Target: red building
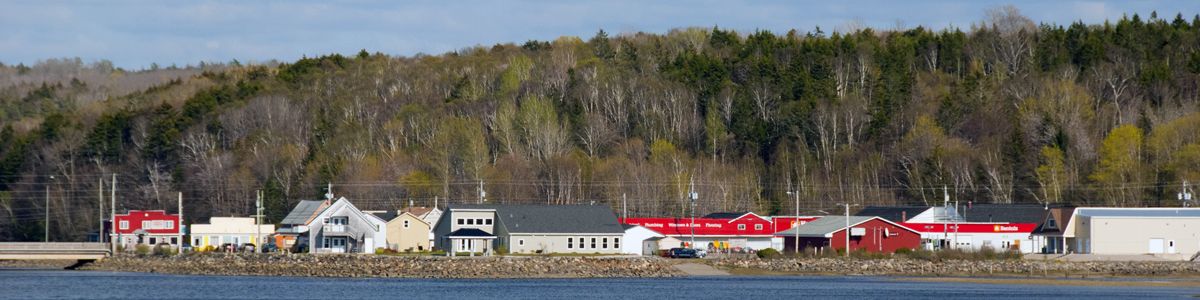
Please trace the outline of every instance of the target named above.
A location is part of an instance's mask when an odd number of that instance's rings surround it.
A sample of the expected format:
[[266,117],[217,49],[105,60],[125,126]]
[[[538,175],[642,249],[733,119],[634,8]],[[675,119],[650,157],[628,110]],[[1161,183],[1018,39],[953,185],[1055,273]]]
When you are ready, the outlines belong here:
[[173,247],[179,246],[181,241],[181,227],[179,215],[168,214],[162,210],[131,210],[124,214],[117,214],[114,218],[115,228],[112,234],[113,240],[124,246],[128,251],[138,244],[156,245],[167,244]]
[[772,221],[751,212],[745,213],[716,213],[697,218],[626,218],[621,220],[622,224],[639,225],[663,235],[676,238],[686,243],[690,243],[694,236],[695,248],[714,249],[729,249],[733,250],[737,248],[760,249],[771,248],[775,230],[775,225]]
[[921,236],[919,232],[909,228],[882,218],[876,217],[850,216],[847,227],[847,218],[840,216],[826,216],[795,228],[779,232],[774,235],[784,238],[784,245],[785,251],[796,252],[796,238],[799,237],[799,248],[803,251],[836,251],[846,248],[848,227],[849,231],[849,245],[852,251],[862,250],[870,252],[885,253],[891,253],[901,248],[916,249],[921,246]]
[[1030,253],[1041,250],[1040,246],[1035,247],[1036,240],[1031,237],[1038,224],[1032,223],[994,223],[972,222],[950,223],[908,223],[901,224],[920,232],[926,249],[961,249],[974,251],[989,248],[995,250],[1009,250]]

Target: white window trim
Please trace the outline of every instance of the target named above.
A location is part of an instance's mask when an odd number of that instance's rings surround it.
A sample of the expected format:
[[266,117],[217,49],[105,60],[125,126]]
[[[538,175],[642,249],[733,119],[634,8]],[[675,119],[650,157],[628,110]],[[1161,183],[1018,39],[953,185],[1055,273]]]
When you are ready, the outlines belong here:
[[121,220],[119,223],[119,227],[121,230],[125,230],[129,229],[129,221],[127,220]]

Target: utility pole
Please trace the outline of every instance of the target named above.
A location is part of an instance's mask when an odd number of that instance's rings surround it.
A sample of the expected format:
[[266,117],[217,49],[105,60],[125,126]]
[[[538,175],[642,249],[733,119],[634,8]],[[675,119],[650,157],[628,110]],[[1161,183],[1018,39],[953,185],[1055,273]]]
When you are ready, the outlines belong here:
[[99,223],[97,235],[97,242],[102,243],[104,242],[103,235],[103,198],[104,194],[103,190],[104,182],[103,177],[99,178],[98,191],[98,223]]
[[484,204],[485,200],[486,193],[484,189],[484,184],[483,180],[479,180],[479,188],[478,186],[479,194],[479,204]]
[[261,226],[264,209],[263,206],[263,194],[261,190],[256,190],[256,212],[255,219],[256,217],[255,227],[256,231],[255,244],[255,253],[262,253],[261,245]]
[[1192,204],[1190,202],[1192,199],[1192,192],[1188,186],[1188,182],[1186,180],[1181,183],[1181,191],[1177,194],[1177,198],[1183,207],[1188,207]]
[[839,203],[838,205],[845,206],[845,229],[844,227],[845,235],[845,257],[849,259],[851,249],[850,248],[850,238],[851,232],[849,214],[849,210],[851,206],[857,206],[856,204],[852,204],[848,202],[844,203]]
[[115,255],[117,251],[116,244],[117,246],[116,232],[118,228],[115,218],[116,181],[116,173],[112,173],[112,185],[110,190],[111,194],[110,199],[110,228],[111,233],[109,243],[110,241],[110,254]]
[[178,239],[177,238],[178,244],[176,245],[178,254],[182,254],[183,250],[183,229],[184,215],[182,201],[182,192],[178,192],[177,195],[178,212],[179,218],[178,224],[176,224],[176,227]]
[[[794,253],[799,253],[799,228],[798,230],[799,222],[800,211],[799,198],[799,190],[793,190],[786,193],[794,196],[795,200],[795,218],[793,221],[793,225],[792,227],[795,232],[794,249]],[[789,183],[789,189],[790,187],[790,181]]]
[[45,206],[44,208],[45,212],[44,233],[44,242],[48,242],[50,219],[49,207],[50,201],[49,191],[51,182],[56,178],[52,174],[45,186]]
[[628,218],[627,213],[627,198],[625,193],[623,193],[622,196],[622,218],[623,220]]
[[691,223],[689,227],[691,228],[691,248],[696,248],[696,198],[700,198],[700,194],[696,193],[696,179],[692,177],[691,182],[688,188],[688,198],[691,198]]

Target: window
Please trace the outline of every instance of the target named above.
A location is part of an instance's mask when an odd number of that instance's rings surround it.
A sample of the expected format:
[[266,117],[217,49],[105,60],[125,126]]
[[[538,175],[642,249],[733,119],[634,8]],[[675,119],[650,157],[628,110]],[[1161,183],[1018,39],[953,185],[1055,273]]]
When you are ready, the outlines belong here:
[[403,227],[405,228],[409,228],[410,226],[410,221],[408,220],[404,220],[403,223]]
[[524,244],[524,240],[522,239],[518,239],[518,246],[523,246]]
[[573,247],[573,238],[568,238],[567,244],[567,248],[570,249],[574,248]]
[[475,219],[467,219],[467,225],[475,225]]
[[166,221],[165,224],[165,229],[174,229],[174,221]]
[[475,224],[480,225],[484,225],[484,219],[476,219],[476,220]]
[[737,229],[740,230],[744,230],[746,229],[746,225],[744,224],[738,224]]
[[334,217],[330,218],[330,223],[336,225],[348,225],[348,217]]
[[591,238],[591,241],[590,248],[595,249],[596,249],[596,238]]
[[1051,228],[1056,228],[1056,224],[1055,219],[1051,218],[1050,218],[1047,223],[1048,227]]
[[492,219],[487,219],[485,220],[486,224],[487,225],[492,225]]
[[762,230],[763,228],[763,224],[755,224],[755,230]]
[[620,238],[613,238],[613,248],[615,248],[619,249],[620,247]]
[[125,230],[129,229],[129,223],[127,220],[123,220],[119,222],[119,228],[123,230]]
[[193,241],[192,246],[196,247],[201,245],[201,239],[199,238],[195,238]]
[[603,238],[602,241],[602,247],[603,249],[607,249],[608,247],[608,238]]
[[154,245],[158,244],[157,243],[157,238],[153,237],[150,237],[149,240],[149,244]]
[[464,219],[459,218],[458,220],[457,218],[457,224],[460,225],[464,225],[465,223]]
[[178,240],[177,237],[172,237],[170,240],[170,244],[174,245],[177,244],[178,244]]

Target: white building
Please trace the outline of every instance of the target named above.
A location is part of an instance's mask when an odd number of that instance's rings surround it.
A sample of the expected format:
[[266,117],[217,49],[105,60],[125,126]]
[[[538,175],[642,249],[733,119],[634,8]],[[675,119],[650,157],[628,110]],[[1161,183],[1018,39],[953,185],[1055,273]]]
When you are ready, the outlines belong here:
[[638,225],[630,225],[623,225],[625,228],[625,232],[622,239],[626,243],[622,244],[621,253],[626,254],[639,255],[643,255],[645,252],[643,248],[643,241],[652,238],[665,236],[654,231]]
[[1152,254],[1170,258],[1187,259],[1200,251],[1200,208],[1107,208],[1081,207],[1075,209],[1072,216],[1063,233],[1069,251],[1076,253],[1127,255],[1131,254]]
[[239,247],[245,244],[252,244],[256,247],[268,241],[268,237],[275,232],[275,224],[255,225],[255,219],[248,217],[211,217],[208,224],[191,224],[190,231],[191,243],[194,249],[203,250],[207,245],[219,249],[226,244],[231,244]]

